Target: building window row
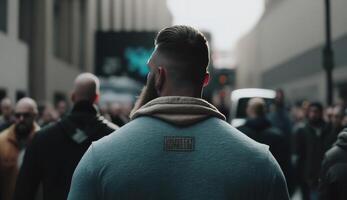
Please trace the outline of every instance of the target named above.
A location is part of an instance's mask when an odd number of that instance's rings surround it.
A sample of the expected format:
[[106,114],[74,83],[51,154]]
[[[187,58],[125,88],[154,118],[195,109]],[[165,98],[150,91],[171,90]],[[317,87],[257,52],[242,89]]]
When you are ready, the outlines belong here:
[[7,30],[7,0],[0,0],[0,31],[6,32]]

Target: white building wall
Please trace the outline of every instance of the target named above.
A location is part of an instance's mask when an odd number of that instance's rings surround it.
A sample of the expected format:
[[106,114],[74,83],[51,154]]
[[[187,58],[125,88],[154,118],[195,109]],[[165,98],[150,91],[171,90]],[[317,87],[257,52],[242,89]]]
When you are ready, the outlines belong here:
[[[78,46],[80,41],[78,28],[73,30],[77,33],[73,34],[73,41],[75,41],[75,45],[74,54],[76,58],[73,60],[76,62],[69,63],[58,58],[54,55],[53,48],[53,37],[52,39],[53,24],[49,22],[53,19],[52,0],[46,0],[47,4],[46,14],[47,12],[46,29],[47,40],[46,47],[47,49],[45,71],[46,82],[45,93],[45,99],[49,101],[53,102],[54,94],[57,92],[65,94],[68,99],[70,94],[72,90],[74,80],[78,74],[84,71],[92,71],[94,64],[94,35],[96,28],[96,0],[87,0],[86,9],[87,10],[86,15],[87,20],[86,27],[86,46],[85,55],[86,63],[83,70],[81,70],[81,67],[77,65],[78,55]],[[76,19],[71,21],[73,27],[79,27],[79,21],[76,15]],[[79,4],[75,5],[75,10],[79,9]]]
[[17,90],[23,91],[27,93],[28,91],[28,53],[27,46],[21,42],[4,34],[0,30],[0,89],[4,89],[7,91],[7,95],[13,100],[15,100],[15,95]]
[[110,10],[111,12],[110,4],[111,6],[110,1],[112,0],[98,0],[101,1],[101,29],[104,31],[109,31],[111,28],[111,24],[110,15],[111,17]]
[[[282,0],[268,6],[268,8],[259,22],[254,29],[240,40],[237,49],[237,58],[238,62],[237,75],[237,88],[250,87],[262,87],[264,73],[274,69],[278,66],[300,56],[313,49],[319,49],[320,53],[325,41],[325,8],[324,1],[308,0]],[[305,96],[311,90],[313,99],[324,101],[325,99],[326,81],[321,62],[317,64],[318,71],[305,77],[301,77],[297,79],[293,78],[293,81],[276,84],[274,88],[281,87],[297,97]],[[343,36],[347,36],[347,14],[345,11],[347,4],[347,0],[331,0],[332,26],[332,39],[335,41]],[[340,66],[335,69],[333,74],[335,82],[341,82],[347,79],[347,66]]]
[[0,89],[4,89],[7,91],[7,95],[13,100],[15,100],[16,91],[20,90],[27,93],[28,91],[28,50],[27,46],[18,39],[18,0],[9,0],[7,3],[7,33],[0,31]]

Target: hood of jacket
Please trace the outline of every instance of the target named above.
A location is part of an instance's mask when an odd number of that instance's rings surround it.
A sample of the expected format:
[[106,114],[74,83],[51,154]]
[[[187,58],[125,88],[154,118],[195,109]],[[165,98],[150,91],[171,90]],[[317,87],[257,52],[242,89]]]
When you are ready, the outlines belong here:
[[336,146],[338,146],[343,149],[347,151],[347,128],[345,128],[338,136],[337,143],[336,141]]
[[220,119],[225,120],[225,116],[217,110],[218,109],[206,101],[202,99],[198,98],[178,96],[166,96],[164,97],[160,97],[153,100],[144,105],[130,116],[132,120],[137,118],[141,116],[149,116],[154,117],[175,125],[180,126],[188,126],[204,120],[211,117],[216,117]]

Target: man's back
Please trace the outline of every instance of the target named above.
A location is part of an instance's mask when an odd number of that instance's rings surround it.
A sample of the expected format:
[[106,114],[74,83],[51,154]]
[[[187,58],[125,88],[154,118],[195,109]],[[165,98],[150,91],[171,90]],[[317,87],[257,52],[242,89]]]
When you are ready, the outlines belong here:
[[255,142],[223,121],[213,117],[187,127],[176,126],[158,119],[147,117],[139,117],[116,132],[92,144],[88,151],[82,159],[74,174],[72,185],[68,199],[212,199],[288,199],[284,177],[278,165],[268,150],[267,146]]
[[344,129],[339,135],[338,139],[335,144],[330,150],[326,152],[325,157],[322,164],[322,168],[321,172],[319,190],[319,198],[322,200],[326,200],[331,199],[338,200],[347,199],[346,185],[347,187],[347,129]]
[[58,122],[48,126],[41,130],[34,139],[32,143],[27,150],[24,159],[23,165],[19,174],[15,195],[15,199],[34,199],[40,183],[42,183],[43,193],[43,199],[54,200],[66,199],[67,197],[73,173],[79,161],[92,142],[97,140],[114,131],[117,127],[113,124],[105,120],[99,115],[94,107],[84,102],[80,102],[74,106],[72,112]]

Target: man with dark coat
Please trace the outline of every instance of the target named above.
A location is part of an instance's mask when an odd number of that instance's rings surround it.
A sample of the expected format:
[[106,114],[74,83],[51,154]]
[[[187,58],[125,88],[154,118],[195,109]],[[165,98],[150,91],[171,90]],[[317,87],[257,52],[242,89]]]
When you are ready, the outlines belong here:
[[326,140],[327,135],[329,134],[330,128],[327,123],[324,122],[323,117],[323,107],[319,102],[314,102],[309,105],[308,112],[308,119],[306,122],[296,129],[294,133],[295,137],[295,150],[298,157],[297,170],[299,181],[300,188],[302,192],[303,200],[316,199],[317,193],[318,183],[320,168],[323,158],[325,152]]
[[271,153],[273,154],[275,158],[278,162],[282,169],[287,180],[289,175],[288,173],[290,168],[290,150],[286,143],[286,138],[281,131],[281,130],[273,126],[266,116],[266,105],[264,100],[260,98],[254,98],[249,100],[247,108],[247,115],[248,117],[244,126],[237,128],[248,136],[256,141],[264,144],[269,145]]
[[283,174],[277,163],[269,151],[267,146],[256,142],[234,128],[225,121],[225,117],[212,105],[201,98],[203,87],[207,85],[209,76],[207,72],[207,68],[209,61],[209,52],[208,43],[202,33],[192,27],[180,25],[166,28],[159,32],[155,41],[155,49],[148,62],[149,72],[146,85],[131,114],[131,122],[123,126],[113,134],[93,143],[80,161],[74,173],[68,199],[73,200],[111,200],[115,199],[130,200],[138,199],[145,200],[212,200],[240,199],[245,200],[285,200],[289,199]]
[[334,107],[333,106],[331,116],[330,131],[325,140],[325,150],[329,150],[333,145],[336,141],[339,134],[345,128],[342,123],[342,119],[343,120],[345,114],[344,109],[342,106],[338,105]]
[[293,180],[294,169],[292,163],[291,164],[292,145],[291,140],[292,142],[292,127],[293,125],[289,116],[289,115],[285,102],[285,94],[283,90],[281,89],[277,89],[276,92],[276,96],[274,100],[274,104],[271,107],[270,113],[268,114],[268,118],[273,126],[273,127],[277,128],[282,132],[283,138],[284,139],[281,145],[284,152],[285,150],[286,154],[286,162],[285,166],[281,165],[281,166],[284,171],[286,178],[289,191],[291,195],[294,191],[294,178]]
[[347,129],[344,129],[339,135],[337,141],[333,147],[327,152],[326,151],[325,157],[323,161],[320,179],[319,190],[319,200],[347,200],[347,189],[346,191],[347,185]]
[[18,177],[14,199],[18,200],[22,199],[29,200],[35,199],[40,183],[42,184],[43,195],[43,199],[50,200],[66,200],[73,172],[81,158],[92,142],[97,140],[113,132],[117,127],[100,116],[95,104],[99,96],[99,82],[97,77],[89,73],[85,73],[78,76],[75,81],[74,89],[72,95],[72,100],[74,105],[70,113],[55,124],[50,125],[38,132],[31,145],[29,146],[25,155],[23,164]]

